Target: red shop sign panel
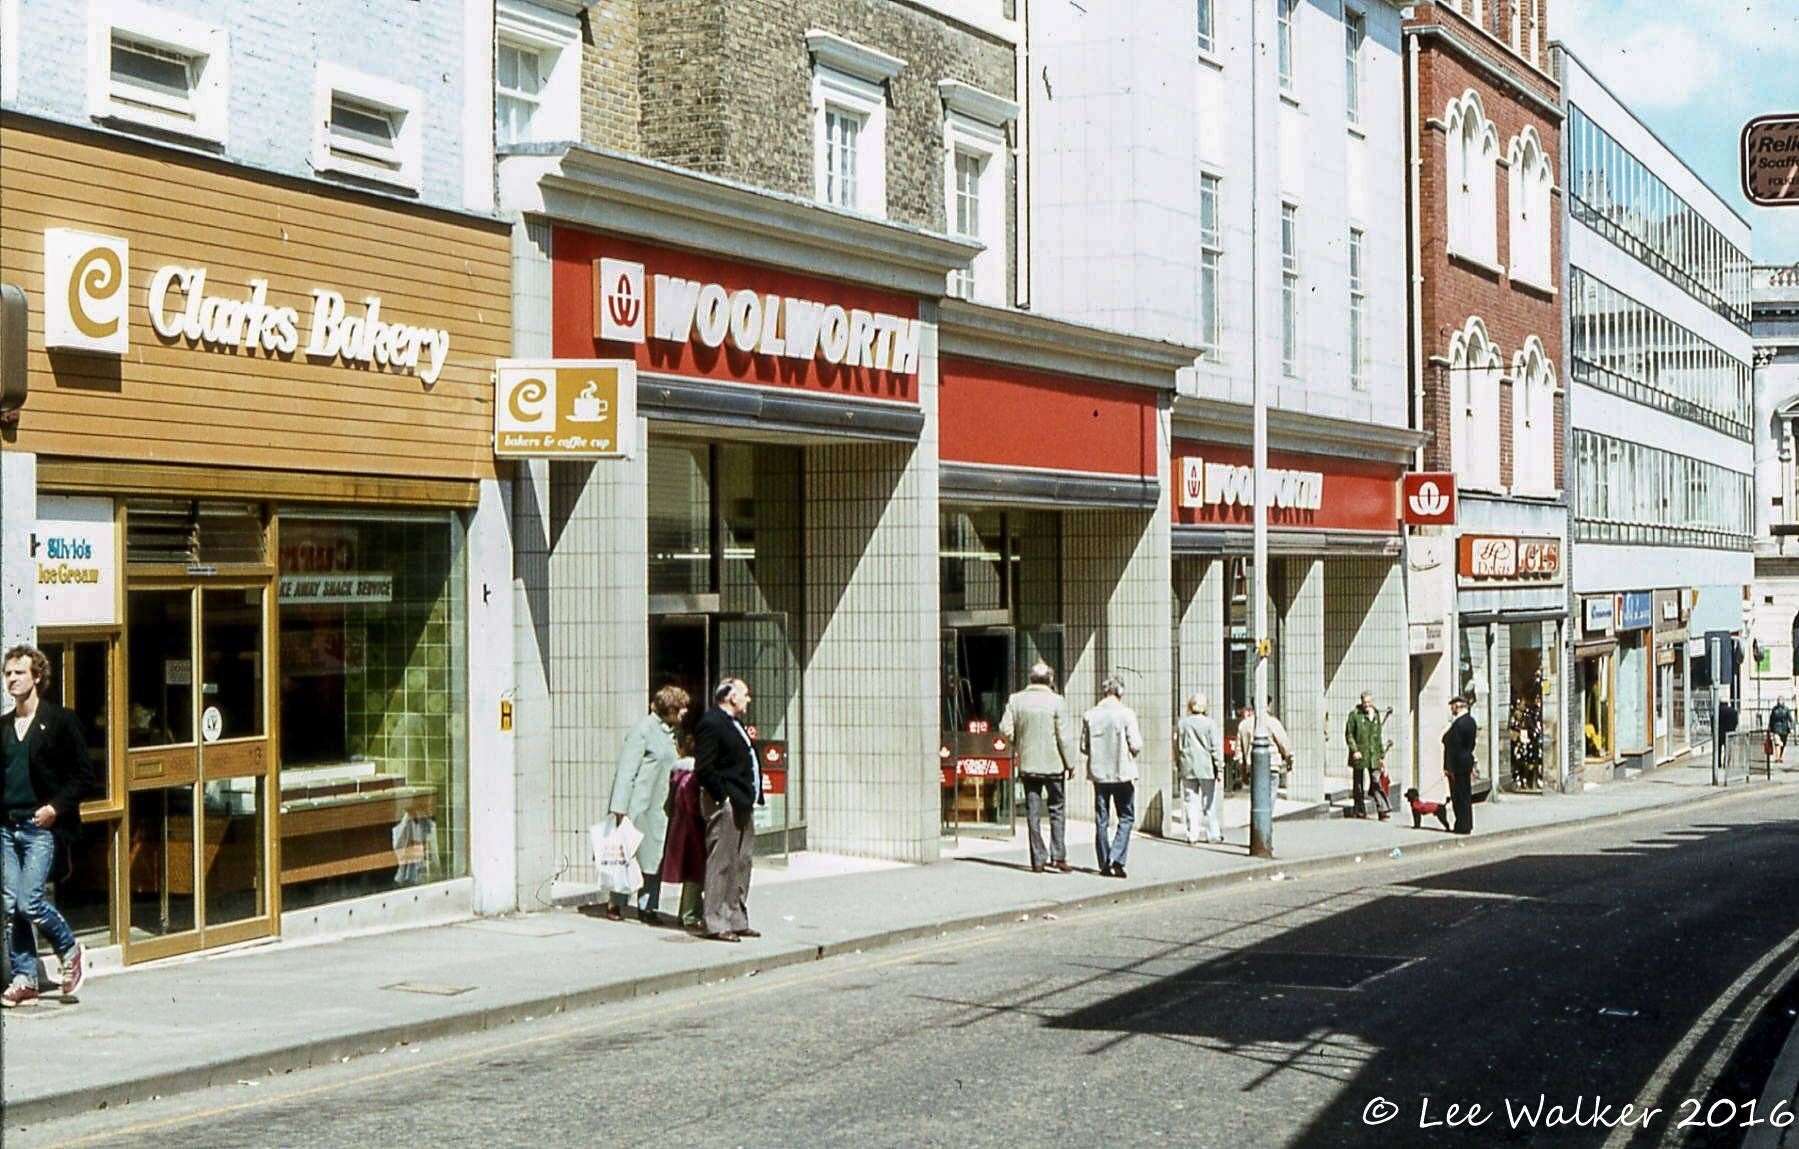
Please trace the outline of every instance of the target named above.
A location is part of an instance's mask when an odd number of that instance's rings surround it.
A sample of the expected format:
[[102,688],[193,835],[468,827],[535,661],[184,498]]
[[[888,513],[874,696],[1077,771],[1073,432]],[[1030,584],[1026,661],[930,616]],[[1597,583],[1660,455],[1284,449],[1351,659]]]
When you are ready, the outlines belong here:
[[1401,494],[1403,519],[1409,526],[1454,525],[1457,520],[1458,491],[1454,472],[1415,472],[1404,475]]
[[1520,585],[1556,585],[1562,582],[1562,544],[1559,538],[1477,535],[1464,535],[1458,541],[1458,575],[1462,585],[1488,585],[1497,584]]
[[[1399,468],[1367,461],[1269,451],[1269,524],[1283,528],[1396,533],[1399,526],[1398,499]],[[1171,473],[1176,486],[1171,504],[1175,525],[1252,529],[1255,493],[1252,451],[1247,447],[1175,440]]]
[[557,228],[552,239],[553,353],[560,358],[634,358],[639,370],[716,382],[740,383],[915,404],[923,333],[916,299],[906,295],[569,228]]
[[1158,470],[1158,394],[1153,389],[1059,374],[958,356],[940,358],[940,457],[947,462],[1153,479]]
[[787,794],[788,764],[786,742],[757,742],[755,746],[762,775],[764,796],[781,796]]

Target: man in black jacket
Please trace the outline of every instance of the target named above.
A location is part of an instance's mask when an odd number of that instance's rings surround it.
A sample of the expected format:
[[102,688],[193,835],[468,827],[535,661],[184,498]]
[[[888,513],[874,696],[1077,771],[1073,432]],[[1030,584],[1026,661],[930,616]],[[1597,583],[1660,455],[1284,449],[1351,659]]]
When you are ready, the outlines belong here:
[[1477,723],[1469,711],[1469,701],[1463,696],[1454,696],[1449,701],[1451,720],[1442,737],[1445,772],[1448,778],[1451,803],[1454,819],[1453,834],[1471,834],[1473,826],[1472,811],[1472,777],[1475,766]]
[[3,881],[3,919],[10,939],[10,983],[0,995],[0,1005],[9,1008],[31,1003],[39,996],[33,924],[43,931],[60,957],[60,993],[66,998],[75,995],[85,977],[84,953],[68,924],[44,893],[60,846],[66,850],[79,827],[79,804],[93,776],[84,736],[73,714],[39,696],[50,675],[49,661],[30,645],[8,649],[0,663],[12,711],[0,718],[0,765],[3,769],[4,802],[0,814],[0,877]]
[[761,796],[761,779],[751,738],[742,721],[752,698],[746,682],[733,677],[722,680],[714,692],[714,705],[700,720],[695,731],[695,780],[701,790],[700,805],[706,828],[706,858],[703,893],[704,937],[729,942],[762,936],[748,925],[747,902],[754,842],[753,810]]

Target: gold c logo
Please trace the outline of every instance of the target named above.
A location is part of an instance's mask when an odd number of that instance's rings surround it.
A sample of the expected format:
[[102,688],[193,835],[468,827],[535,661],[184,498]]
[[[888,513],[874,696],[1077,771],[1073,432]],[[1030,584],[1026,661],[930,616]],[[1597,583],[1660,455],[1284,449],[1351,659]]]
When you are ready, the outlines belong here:
[[74,325],[82,334],[95,339],[107,338],[118,331],[120,321],[117,317],[96,321],[88,312],[84,296],[102,304],[123,289],[123,269],[118,254],[107,247],[94,247],[85,252],[77,259],[69,279],[68,294],[69,315]]
[[543,416],[542,405],[548,395],[548,387],[542,379],[531,377],[523,380],[513,389],[507,400],[508,409],[513,419],[520,423],[533,423]]

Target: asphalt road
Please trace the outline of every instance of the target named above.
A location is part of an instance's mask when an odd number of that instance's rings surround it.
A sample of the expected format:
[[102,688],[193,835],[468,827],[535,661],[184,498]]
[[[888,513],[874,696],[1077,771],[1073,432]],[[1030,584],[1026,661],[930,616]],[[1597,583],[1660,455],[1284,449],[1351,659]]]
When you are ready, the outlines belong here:
[[[1766,792],[1763,799],[1592,826],[1425,860],[1377,858],[1322,878],[1251,882],[1214,892],[1020,923],[383,1054],[322,1070],[171,1099],[7,1135],[7,1146],[78,1142],[140,1146],[643,1145],[744,1146],[1282,1146],[1740,1144],[1743,1129],[1677,1130],[1690,1111],[1736,1127],[1750,1114],[1712,1101],[1710,1085],[1758,1093],[1756,1065],[1731,1062],[1759,1007],[1786,982],[1799,947],[1799,795]],[[1661,1108],[1634,1142],[1625,1127],[1515,1125],[1505,1103],[1539,1105],[1576,1117],[1629,1104]],[[1443,1126],[1450,1106],[1481,1105],[1485,1122]],[[1750,1061],[1769,1060],[1780,1041],[1762,1036]]]

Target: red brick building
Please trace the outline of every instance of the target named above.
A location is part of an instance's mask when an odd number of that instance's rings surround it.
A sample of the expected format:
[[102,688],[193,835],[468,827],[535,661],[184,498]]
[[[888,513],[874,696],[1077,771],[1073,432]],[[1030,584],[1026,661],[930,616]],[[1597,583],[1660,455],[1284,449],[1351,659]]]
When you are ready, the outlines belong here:
[[[1559,739],[1564,690],[1566,512],[1563,497],[1565,405],[1562,387],[1561,96],[1549,69],[1548,0],[1447,0],[1417,5],[1405,25],[1411,228],[1414,418],[1429,435],[1422,468],[1456,473],[1461,499],[1457,527],[1416,529],[1409,572],[1414,607],[1413,678],[1422,723],[1429,727],[1454,692],[1469,695],[1482,732],[1477,778],[1508,788],[1557,788],[1566,782]],[[1437,739],[1420,730],[1420,780],[1441,785]]]

